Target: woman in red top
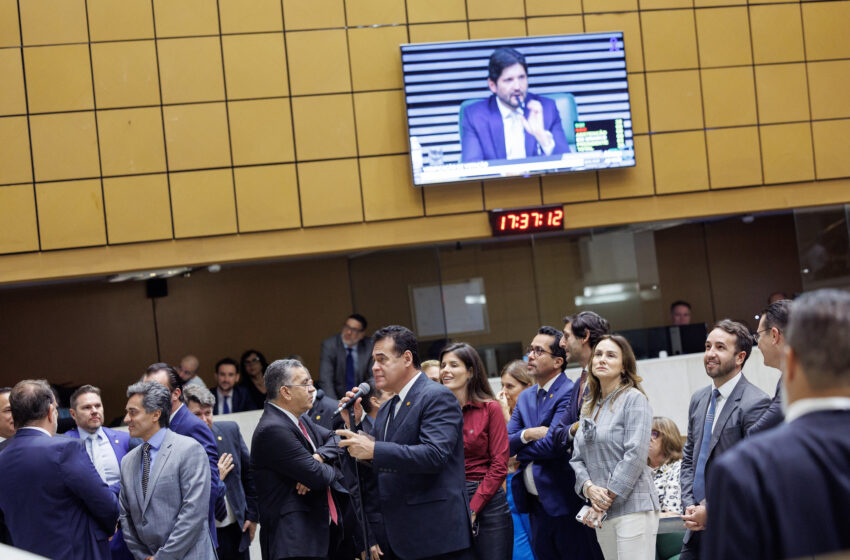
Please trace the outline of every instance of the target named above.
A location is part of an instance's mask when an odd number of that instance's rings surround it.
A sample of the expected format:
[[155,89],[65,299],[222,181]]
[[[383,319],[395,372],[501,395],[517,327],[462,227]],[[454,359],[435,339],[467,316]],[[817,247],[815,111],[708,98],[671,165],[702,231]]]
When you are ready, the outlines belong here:
[[513,528],[510,512],[502,485],[506,478],[509,448],[506,426],[501,408],[497,401],[487,378],[482,361],[473,347],[465,343],[456,343],[448,346],[440,354],[440,381],[454,393],[462,408],[465,467],[473,531],[473,556],[479,560],[510,560],[513,546]]

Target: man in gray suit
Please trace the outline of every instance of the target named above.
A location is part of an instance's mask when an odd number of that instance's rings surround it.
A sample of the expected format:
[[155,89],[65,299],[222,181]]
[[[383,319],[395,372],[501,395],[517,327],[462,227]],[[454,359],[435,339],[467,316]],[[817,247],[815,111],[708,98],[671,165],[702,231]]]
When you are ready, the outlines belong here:
[[338,400],[354,387],[371,378],[371,357],[372,343],[371,339],[366,337],[367,320],[361,315],[356,313],[347,317],[340,334],[336,334],[322,341],[319,374],[319,386],[331,400]]
[[120,521],[126,544],[136,558],[165,559],[210,560],[216,557],[207,522],[210,487],[209,471],[206,452],[197,441],[170,431],[168,426],[171,409],[171,396],[167,388],[157,382],[143,382],[129,386],[126,420],[131,437],[143,439],[144,443],[130,451],[121,463]]
[[750,427],[756,423],[770,403],[769,397],[745,378],[741,371],[751,351],[753,341],[748,329],[741,323],[725,319],[716,324],[708,336],[705,345],[704,363],[706,372],[713,382],[710,386],[701,389],[693,395],[690,402],[687,440],[683,452],[680,480],[683,506],[685,510],[684,520],[687,527],[680,560],[699,559],[700,533],[706,529],[706,482],[711,465],[716,458],[746,436]]

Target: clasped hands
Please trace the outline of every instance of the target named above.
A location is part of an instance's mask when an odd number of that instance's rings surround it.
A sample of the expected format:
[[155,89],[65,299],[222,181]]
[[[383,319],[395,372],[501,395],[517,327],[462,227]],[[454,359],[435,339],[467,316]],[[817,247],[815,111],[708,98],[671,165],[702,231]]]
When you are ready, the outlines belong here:
[[695,505],[691,505],[686,508],[685,513],[682,517],[686,528],[692,531],[701,531],[706,529],[707,513],[706,506],[702,504],[697,504]]
[[592,509],[584,518],[583,523],[589,527],[598,529],[601,524],[603,516],[612,504],[617,495],[605,488],[590,483],[585,488],[585,496],[591,501]]

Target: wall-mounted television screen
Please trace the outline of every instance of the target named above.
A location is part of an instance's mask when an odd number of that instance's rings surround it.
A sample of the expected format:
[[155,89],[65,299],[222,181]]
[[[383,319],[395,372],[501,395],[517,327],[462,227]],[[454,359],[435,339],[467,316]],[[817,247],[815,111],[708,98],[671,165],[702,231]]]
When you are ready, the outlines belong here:
[[401,45],[401,50],[413,179],[416,186],[453,182],[591,170],[635,165],[634,149],[624,46],[622,32],[600,33]]

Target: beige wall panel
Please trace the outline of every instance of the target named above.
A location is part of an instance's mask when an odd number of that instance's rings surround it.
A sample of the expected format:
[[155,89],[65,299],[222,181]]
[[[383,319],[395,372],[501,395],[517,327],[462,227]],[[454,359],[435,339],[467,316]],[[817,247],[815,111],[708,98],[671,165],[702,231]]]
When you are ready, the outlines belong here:
[[325,30],[319,31],[290,32],[286,34],[286,42],[292,95],[304,95],[326,93],[347,92],[351,90],[351,85],[347,37],[344,30]]
[[[592,15],[586,15],[584,19],[586,32],[603,31],[623,31],[626,56],[627,69],[631,72],[643,71],[644,67],[640,20],[637,12],[628,12],[626,13],[619,13]],[[604,0],[605,5],[610,3]],[[607,9],[603,11],[615,11]]]
[[582,33],[584,30],[584,18],[580,15],[574,15],[570,16],[559,16],[531,17],[527,18],[528,36],[542,35],[552,35],[566,33]]
[[795,64],[776,64],[756,66],[755,72],[759,119],[760,123],[768,123],[810,120],[808,86],[805,64],[800,63]]
[[237,207],[240,232],[247,232],[300,227],[301,223],[296,169],[294,164],[255,166],[234,169]]
[[471,182],[469,183],[456,183],[444,185],[438,185],[423,187],[424,193],[426,215],[450,214],[468,212],[478,212],[484,210],[482,182]]
[[19,3],[23,40],[24,45],[37,45],[88,42],[85,0],[27,0]]
[[219,24],[216,0],[153,0],[157,37],[165,37],[210,35],[219,34]]
[[707,130],[706,135],[711,189],[762,184],[762,176],[759,135],[757,127],[753,126]]
[[97,112],[98,129],[102,166],[102,171],[105,176],[139,173],[160,172],[166,171],[165,151],[161,110],[155,106],[150,108],[124,109]]
[[231,165],[226,109],[224,103],[177,105],[162,108],[165,127],[165,137],[169,170],[181,170],[227,166]]
[[398,24],[406,24],[405,3],[398,0],[361,0],[356,2],[346,2],[346,18],[348,27],[357,26],[364,26]]
[[301,200],[302,223],[305,227],[363,221],[363,216],[360,182],[358,172],[358,163],[355,158],[298,164],[299,185]]
[[542,203],[540,181],[539,176],[529,178],[518,178],[484,181],[484,199],[486,209],[507,208],[538,205]]
[[232,102],[228,103],[232,154],[234,165],[245,165],[294,161],[294,148],[290,106],[290,99],[284,98]]
[[811,124],[806,122],[765,126],[760,127],[761,146],[764,174],[764,180],[765,184],[815,180],[813,148],[811,141]]
[[0,163],[0,184],[5,184],[29,182],[32,180],[32,170],[28,129],[27,117],[5,117],[0,119]]
[[222,33],[226,34],[233,33],[264,32],[279,31],[283,29],[282,6],[280,0],[219,0],[219,11]]
[[365,217],[367,221],[418,216],[423,215],[423,201],[421,188],[413,186],[408,155],[394,156],[364,158],[360,159],[360,170]]
[[660,134],[651,137],[656,187],[656,194],[665,194],[707,189],[709,185],[704,132],[700,131]]
[[90,177],[95,177],[100,174],[95,119],[94,112],[74,113],[41,115],[30,117],[30,124],[35,174],[36,181],[43,181]]
[[649,137],[644,135],[634,136],[636,166],[627,168],[611,169],[599,172],[599,193],[601,199],[622,198],[640,196],[650,196],[654,194],[654,182],[651,146]]
[[615,12],[636,11],[638,8],[638,0],[583,0],[583,9],[586,14],[590,14],[604,12]]
[[808,60],[844,58],[850,58],[850,44],[847,40],[847,24],[850,19],[850,1],[845,0],[836,2],[818,2],[804,3],[802,7],[806,46],[806,52]]
[[850,116],[850,102],[848,102],[848,92],[850,92],[850,60],[837,60],[839,61],[816,62],[808,64],[809,89],[811,98],[812,119],[846,118]]
[[582,14],[582,5],[581,0],[526,0],[525,7],[527,16],[553,16],[569,14]]
[[803,36],[801,19],[799,6],[795,4],[780,4],[776,5],[750,6],[750,14],[754,60],[757,64],[800,61],[804,59]]
[[19,46],[21,41],[20,34],[17,0],[0,0],[0,47]]
[[157,40],[162,96],[163,103],[167,104],[223,100],[225,98],[220,39],[216,37],[201,37]]
[[[4,224],[0,232],[0,254],[34,251],[39,250],[38,230],[34,194],[33,186],[31,184],[0,187],[0,223]],[[10,322],[7,317],[4,322]]]
[[850,176],[850,160],[847,156],[846,149],[846,138],[850,137],[850,119],[816,122],[812,122],[812,129],[814,144],[816,175],[818,180]]
[[361,156],[406,152],[409,150],[409,138],[407,134],[407,129],[404,93],[400,91],[384,91],[378,92],[354,93],[354,113],[356,126],[358,149]]
[[653,131],[667,131],[703,128],[703,119],[702,100],[699,73],[695,70],[688,71],[656,72],[646,74],[646,81],[649,115],[649,125]]
[[90,32],[92,41],[102,41],[140,39],[154,39],[154,21],[151,1],[147,0],[122,0],[118,3],[114,0],[87,0],[88,18]]
[[407,14],[408,22],[412,23],[435,22],[442,22],[466,20],[466,6],[464,0],[407,0]]
[[103,179],[103,185],[107,230],[110,244],[172,239],[171,204],[169,194],[169,188],[167,174],[157,174],[110,178]]
[[352,100],[351,94],[292,98],[292,105],[297,159],[300,161],[318,159],[353,157],[357,155]]
[[340,28],[345,26],[344,0],[283,0],[284,26],[288,30],[326,28]]
[[752,56],[750,42],[750,32],[748,18],[748,9],[744,7],[722,8],[696,10],[696,18],[700,65],[702,68],[708,67],[742,65],[748,65],[752,63]]
[[467,13],[470,20],[525,17],[524,2],[521,0],[467,0]]
[[628,74],[629,96],[633,133],[638,134],[646,133],[649,131],[646,77],[644,73],[635,73],[633,74]]
[[505,20],[471,21],[469,24],[470,39],[479,39],[526,36],[525,19],[503,19]]
[[551,175],[544,175],[540,177],[542,188],[542,200],[543,204],[580,202],[599,199],[598,174],[594,171],[581,172]]
[[752,67],[737,67],[701,70],[702,94],[706,128],[755,124],[757,121],[754,77]]
[[27,95],[29,103],[29,111],[34,113],[91,109],[93,106],[92,77],[88,45],[64,45],[60,46],[30,47],[24,49],[24,62],[26,70]]
[[698,66],[697,47],[693,10],[668,10],[666,11],[641,12],[641,20],[645,65],[646,71],[667,70],[674,70],[694,68]]
[[237,232],[234,189],[231,169],[222,170],[196,171],[170,174],[171,197],[175,238],[231,234]]
[[435,42],[444,41],[465,40],[469,38],[467,22],[458,22],[410,25],[409,32],[410,42],[414,43],[423,42]]
[[94,75],[94,85],[98,108],[125,107],[160,104],[159,73],[157,63],[155,42],[151,40],[141,41],[102,43],[92,45],[92,60]]
[[284,45],[284,38],[282,33],[260,34],[226,36],[222,38],[226,83],[228,99],[284,96],[289,94],[288,86],[286,56]]
[[40,237],[42,250],[103,245],[106,241],[101,183],[99,179],[36,184],[36,191]]
[[348,38],[353,86],[354,91],[401,88],[403,84],[402,79],[400,45],[408,42],[407,26],[390,26],[386,27],[348,29]]
[[4,84],[0,92],[0,115],[23,114],[27,113],[21,54],[20,49],[1,49],[0,54],[0,81]]

